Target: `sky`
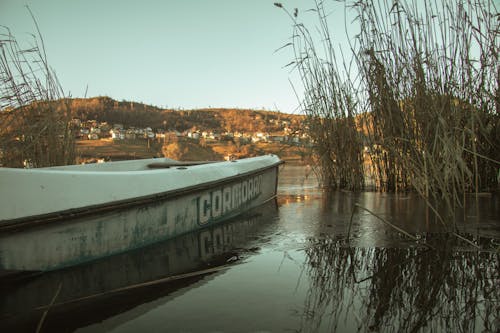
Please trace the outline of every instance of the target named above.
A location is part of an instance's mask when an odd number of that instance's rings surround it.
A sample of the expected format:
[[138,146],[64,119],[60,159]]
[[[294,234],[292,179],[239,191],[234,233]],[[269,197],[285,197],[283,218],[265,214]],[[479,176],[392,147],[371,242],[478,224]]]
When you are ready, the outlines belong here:
[[[275,51],[289,42],[292,32],[291,21],[284,12],[267,0],[145,0],[0,0],[0,25],[8,26],[19,42],[30,39],[29,34],[37,32],[27,8],[27,4],[35,16],[43,36],[49,64],[55,71],[66,95],[73,97],[109,96],[115,99],[141,102],[166,108],[186,109],[212,107],[267,109],[290,113],[300,113],[299,102],[291,83],[301,96],[299,76],[284,66],[294,59],[290,48]],[[306,11],[314,3],[310,0],[281,1],[288,9],[299,8],[299,15],[307,15]],[[342,4],[332,11],[330,19],[336,29],[344,29],[343,16],[345,11]]]

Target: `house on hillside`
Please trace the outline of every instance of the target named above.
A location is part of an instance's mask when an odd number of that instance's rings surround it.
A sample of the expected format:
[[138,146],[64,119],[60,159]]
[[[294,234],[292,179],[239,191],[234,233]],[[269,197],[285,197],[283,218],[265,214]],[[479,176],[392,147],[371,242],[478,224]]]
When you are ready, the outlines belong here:
[[156,136],[152,129],[153,128],[147,127],[143,130],[143,137],[146,139],[154,139]]
[[156,135],[153,131],[144,131],[142,135],[143,136],[139,136],[137,137],[141,137],[145,139],[153,139],[157,136]]
[[125,131],[123,130],[115,129],[111,129],[109,132],[110,135],[113,140],[124,140],[125,138]]
[[271,135],[270,137],[269,135],[269,140],[273,142],[279,142],[281,143],[286,141],[287,139],[287,137],[286,136],[278,135]]
[[251,139],[253,143],[260,142],[267,142],[268,138],[268,137],[265,133],[259,132],[258,132],[254,134]]
[[196,131],[194,132],[188,132],[187,134],[188,138],[194,139],[197,140],[200,138],[200,133]]
[[73,118],[70,123],[75,127],[80,127],[81,125],[81,120],[78,118]]
[[96,126],[97,127],[91,127],[90,129],[90,133],[94,133],[98,135],[101,134],[101,128]]
[[98,120],[87,120],[86,122],[82,124],[83,126],[88,128],[97,127],[98,122],[96,121]]
[[221,137],[222,136],[218,133],[214,132],[210,132],[209,136],[207,137],[210,139],[219,141]]
[[79,133],[80,133],[79,137],[83,137],[87,138],[87,137],[90,133],[90,129],[85,127],[81,127]]
[[223,141],[234,141],[234,134],[232,133],[226,132],[222,134],[220,140]]
[[125,132],[125,139],[128,140],[135,140],[136,138],[136,134],[134,129],[130,129]]

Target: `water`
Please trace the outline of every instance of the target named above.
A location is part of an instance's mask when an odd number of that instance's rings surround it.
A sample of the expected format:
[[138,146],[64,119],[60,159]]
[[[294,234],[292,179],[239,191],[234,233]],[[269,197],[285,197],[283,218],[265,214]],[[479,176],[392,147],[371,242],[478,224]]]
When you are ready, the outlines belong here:
[[[497,197],[482,197],[478,209],[468,206],[467,213],[458,216],[460,233],[482,249],[478,252],[473,245],[447,234],[421,201],[413,195],[398,195],[340,192],[328,194],[319,189],[313,173],[307,168],[287,165],[281,170],[278,200],[230,222],[139,250],[76,267],[1,285],[0,290],[0,331],[34,332],[44,312],[48,309],[42,328],[46,332],[289,332],[405,332],[409,331],[422,332],[497,332],[500,328],[499,254],[500,238],[500,205]],[[355,202],[418,237],[417,241],[410,239],[359,207],[353,216],[349,244],[345,241]],[[427,243],[437,249],[428,249]]]

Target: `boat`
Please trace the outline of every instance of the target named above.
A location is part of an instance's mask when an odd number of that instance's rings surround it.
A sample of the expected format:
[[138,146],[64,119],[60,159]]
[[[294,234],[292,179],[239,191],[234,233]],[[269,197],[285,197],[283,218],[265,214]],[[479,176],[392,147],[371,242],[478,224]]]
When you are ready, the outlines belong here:
[[48,271],[75,265],[141,247],[184,234],[224,221],[275,198],[279,165],[283,163],[275,154],[224,162],[181,162],[166,158],[147,159],[91,164],[28,169],[0,168],[0,275],[12,272]]
[[[265,204],[231,219],[181,236],[138,249],[96,260],[80,265],[23,278],[10,279],[0,285],[0,332],[35,332],[44,312],[51,309],[43,324],[43,331],[72,331],[111,319],[116,324],[124,324],[148,311],[208,282],[215,277],[223,274],[260,252],[261,240],[255,241],[270,228],[274,217],[278,214],[276,201],[270,201]],[[114,217],[121,220],[121,213]]]

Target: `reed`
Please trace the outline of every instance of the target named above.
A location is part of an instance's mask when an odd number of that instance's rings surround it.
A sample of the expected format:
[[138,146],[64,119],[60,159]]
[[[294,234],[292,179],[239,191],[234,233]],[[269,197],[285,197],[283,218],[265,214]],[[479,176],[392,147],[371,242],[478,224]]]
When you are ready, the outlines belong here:
[[75,158],[75,146],[73,130],[70,124],[72,114],[68,99],[64,98],[64,92],[54,72],[49,66],[43,41],[37,22],[30,10],[38,35],[32,35],[32,41],[29,47],[23,47],[12,33],[8,27],[0,27],[0,78],[0,165],[14,167],[41,167],[55,165],[73,164]]
[[[307,27],[280,5],[293,21],[293,38],[290,44],[294,49],[295,58],[292,64],[299,72],[304,88],[303,109],[308,117],[311,136],[315,139],[317,156],[326,184],[332,188],[359,189],[364,187],[363,179],[373,178],[377,189],[383,191],[417,191],[435,212],[446,212],[438,216],[443,223],[454,220],[455,207],[464,205],[467,193],[497,190],[500,149],[500,69],[498,60],[500,43],[498,12],[493,0],[409,1],[376,0],[372,1],[344,1],[345,8],[356,15],[357,31],[351,41],[351,55],[337,59],[324,2],[315,0],[313,11],[317,16],[317,35],[312,36]],[[364,163],[363,148],[367,151],[368,163]]]
[[304,94],[301,106],[307,116],[306,124],[312,140],[316,143],[314,147],[316,159],[320,171],[319,176],[323,185],[329,188],[338,189],[360,190],[364,187],[363,164],[363,143],[356,124],[357,101],[355,96],[356,90],[350,81],[346,80],[338,71],[339,61],[328,26],[327,17],[323,4],[316,1],[314,11],[318,17],[319,26],[317,30],[320,36],[313,35],[306,26],[298,21],[298,13],[296,9],[292,14],[278,2],[274,5],[283,9],[293,22],[293,29],[292,42],[286,45],[292,47],[295,59],[289,65],[299,73],[304,89]]
[[365,82],[367,108],[370,112],[370,142],[380,145],[381,149],[372,151],[372,158],[379,171],[379,177],[387,190],[413,189],[422,195],[437,212],[437,201],[444,205],[447,213],[453,215],[454,207],[463,205],[464,193],[496,189],[500,150],[498,97],[499,68],[498,63],[499,39],[495,4],[491,1],[466,1],[423,2],[418,6],[415,2],[405,1],[394,2],[378,1],[373,4],[358,3],[352,6],[357,12],[361,30],[359,37],[359,50],[355,57]]

